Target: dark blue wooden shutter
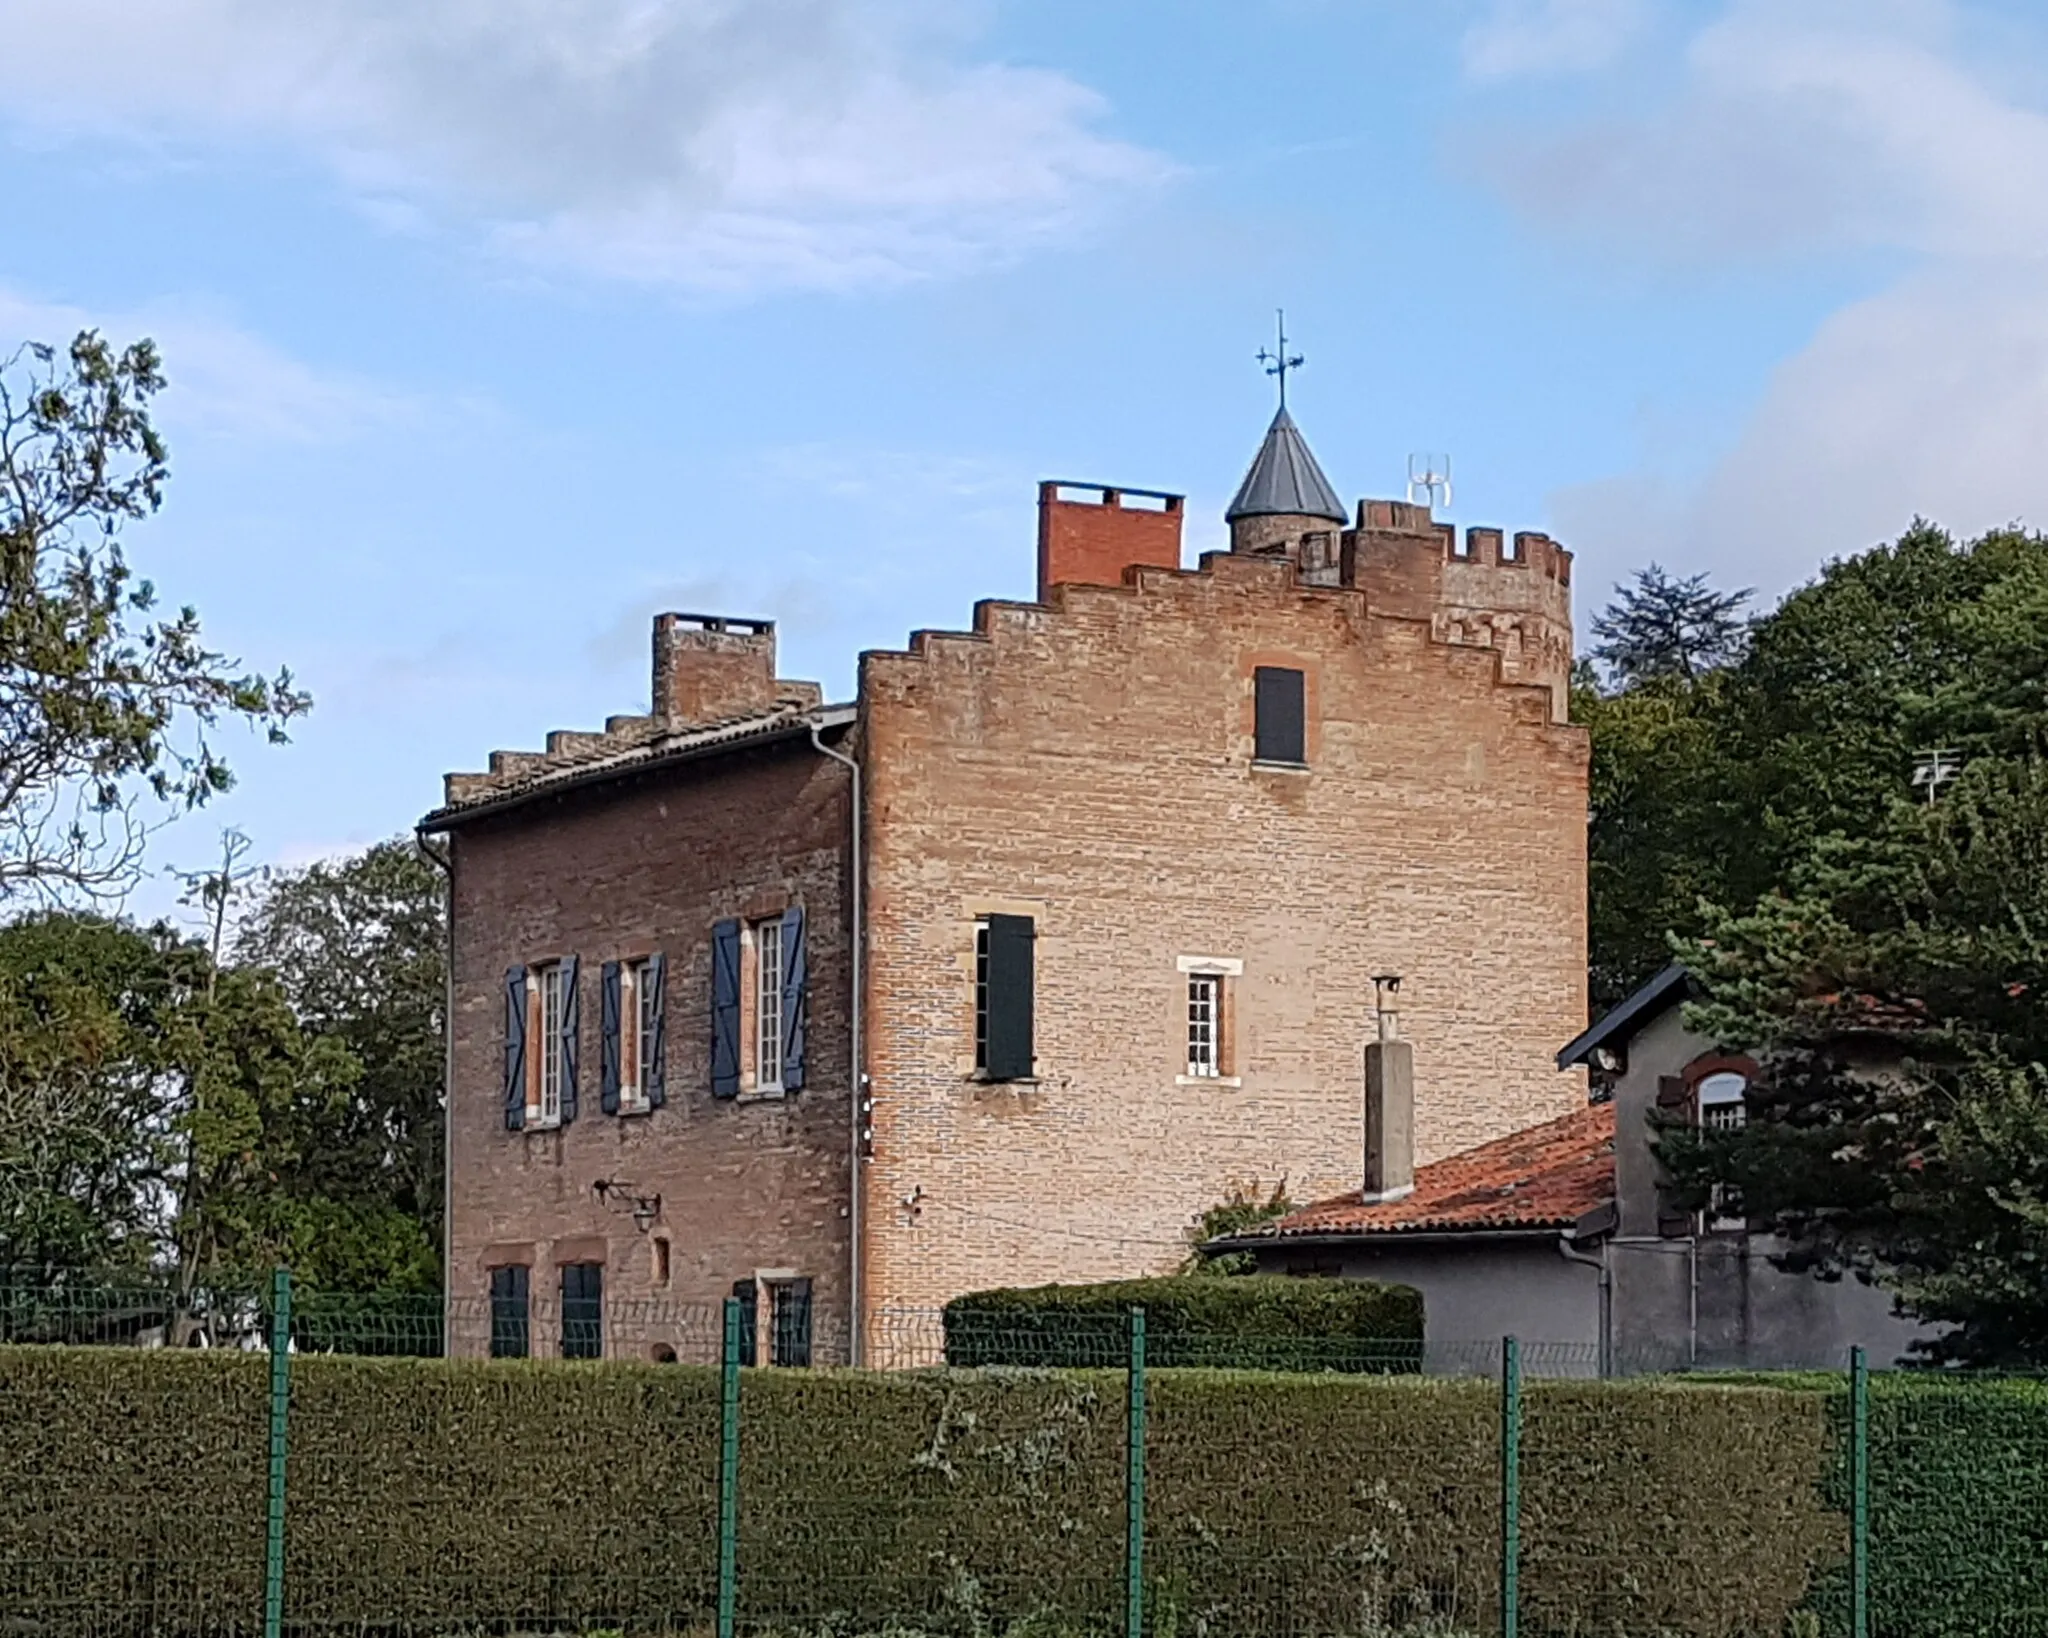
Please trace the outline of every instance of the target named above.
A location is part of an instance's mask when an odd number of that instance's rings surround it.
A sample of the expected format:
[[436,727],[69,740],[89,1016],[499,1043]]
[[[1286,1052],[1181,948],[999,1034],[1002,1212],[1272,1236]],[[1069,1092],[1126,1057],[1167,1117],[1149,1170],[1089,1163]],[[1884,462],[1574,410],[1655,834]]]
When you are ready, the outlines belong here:
[[603,1356],[603,1265],[595,1263],[565,1264],[561,1270],[561,1351],[564,1358],[595,1359]]
[[779,1284],[771,1288],[772,1303],[771,1364],[789,1367],[809,1367],[812,1359],[812,1283],[808,1278]]
[[1298,763],[1305,762],[1304,695],[1304,673],[1292,668],[1260,667],[1255,668],[1255,757],[1262,761]]
[[570,955],[562,964],[562,1063],[561,1122],[565,1125],[573,1121],[577,1114],[579,1045],[580,1041],[580,991],[578,958]]
[[987,918],[987,973],[986,1074],[992,1079],[1025,1079],[1033,1073],[1034,973],[1034,921],[1026,916],[992,915]]
[[524,1358],[529,1353],[529,1269],[523,1265],[507,1265],[491,1269],[491,1318],[490,1355],[494,1358]]
[[[652,1025],[641,1068],[643,1094],[650,1109],[662,1107],[665,1102],[666,1033],[665,1028],[665,957],[658,952],[648,958],[642,973],[642,982],[647,988],[639,1004],[650,1009]],[[639,1027],[636,1018],[632,1027]]]
[[503,1098],[505,1128],[519,1131],[524,1126],[526,1103],[526,1047],[527,969],[523,966],[513,966],[507,970],[505,981],[506,1001]]
[[741,930],[739,921],[725,918],[714,925],[712,939],[711,1075],[713,1096],[720,1098],[736,1098],[740,1086],[741,966]]
[[613,1115],[619,1113],[622,1073],[622,970],[619,961],[606,961],[601,968],[601,1109],[604,1114]]
[[735,1282],[731,1294],[740,1303],[739,1328],[739,1359],[742,1364],[752,1366],[757,1362],[758,1333],[757,1324],[757,1306],[758,1298],[756,1282],[750,1279]]
[[785,1091],[797,1091],[803,1087],[806,1028],[807,972],[804,937],[804,912],[801,906],[792,906],[784,912],[781,927],[783,959],[782,991],[783,1061],[782,1086]]

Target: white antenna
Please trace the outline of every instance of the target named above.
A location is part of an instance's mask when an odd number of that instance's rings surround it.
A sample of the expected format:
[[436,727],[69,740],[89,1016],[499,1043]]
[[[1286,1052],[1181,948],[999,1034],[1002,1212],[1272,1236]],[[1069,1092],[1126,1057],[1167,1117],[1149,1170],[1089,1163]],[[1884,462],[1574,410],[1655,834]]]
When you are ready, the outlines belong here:
[[1412,504],[1420,503],[1433,508],[1437,503],[1440,493],[1441,503],[1447,510],[1452,502],[1451,459],[1448,453],[1411,453],[1408,458],[1407,501]]
[[1912,786],[1925,788],[1929,805],[1934,803],[1939,788],[1956,777],[1961,767],[1961,752],[1952,748],[1939,748],[1919,753],[1915,758]]

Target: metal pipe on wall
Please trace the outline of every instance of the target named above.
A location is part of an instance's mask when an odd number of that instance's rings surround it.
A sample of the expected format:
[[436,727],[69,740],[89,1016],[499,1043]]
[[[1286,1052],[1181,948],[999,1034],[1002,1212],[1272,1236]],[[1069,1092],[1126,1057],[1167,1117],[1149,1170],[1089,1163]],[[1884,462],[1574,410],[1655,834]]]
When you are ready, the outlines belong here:
[[436,852],[425,832],[415,832],[416,842],[424,856],[440,869],[447,887],[444,903],[444,995],[441,1021],[443,1038],[443,1220],[441,1241],[444,1353],[447,1338],[453,1334],[450,1326],[453,1285],[452,1252],[453,1069],[453,1021],[455,986],[455,966],[452,852]]
[[1603,1236],[1600,1245],[1600,1253],[1597,1257],[1576,1249],[1569,1235],[1561,1235],[1557,1244],[1561,1254],[1567,1261],[1595,1268],[1598,1274],[1597,1354],[1599,1376],[1604,1380],[1612,1374],[1612,1274],[1607,1251],[1608,1240]]
[[859,761],[824,744],[820,726],[814,722],[809,729],[814,748],[823,756],[848,768],[850,776],[850,853],[849,866],[851,923],[849,967],[849,1020],[850,1066],[848,1158],[849,1168],[849,1365],[860,1366],[864,1357],[861,1141],[866,1083],[863,1048],[864,860],[862,849],[862,773]]

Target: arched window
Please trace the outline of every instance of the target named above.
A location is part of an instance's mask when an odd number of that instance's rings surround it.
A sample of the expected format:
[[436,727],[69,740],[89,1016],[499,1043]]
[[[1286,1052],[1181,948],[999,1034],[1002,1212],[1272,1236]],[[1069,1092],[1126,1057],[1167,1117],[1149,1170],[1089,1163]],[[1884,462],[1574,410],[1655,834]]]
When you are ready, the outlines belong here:
[[1745,1100],[1748,1087],[1748,1077],[1734,1070],[1720,1070],[1700,1078],[1694,1090],[1699,1123],[1703,1128],[1724,1130],[1743,1126],[1745,1118]]

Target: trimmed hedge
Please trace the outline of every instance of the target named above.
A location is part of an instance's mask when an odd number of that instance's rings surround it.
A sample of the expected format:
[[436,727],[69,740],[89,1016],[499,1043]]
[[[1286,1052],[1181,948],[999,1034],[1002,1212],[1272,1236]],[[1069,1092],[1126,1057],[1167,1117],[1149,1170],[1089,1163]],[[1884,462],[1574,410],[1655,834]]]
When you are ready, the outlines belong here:
[[[716,1372],[686,1366],[299,1358],[293,1361],[285,1618],[293,1628],[378,1633],[697,1628],[714,1613],[718,1424]],[[1122,1372],[930,1371],[892,1374],[758,1370],[742,1374],[740,1618],[748,1629],[840,1633],[904,1627],[983,1638],[1027,1620],[1041,1633],[1114,1633],[1121,1623],[1126,1423]],[[1150,1382],[1147,1527],[1152,1631],[1334,1638],[1497,1631],[1499,1394],[1491,1382],[1164,1369]],[[0,1610],[51,1638],[239,1638],[260,1625],[267,1361],[260,1356],[0,1348]],[[1524,1632],[1735,1638],[1781,1633],[1802,1598],[1844,1551],[1845,1523],[1823,1494],[1835,1457],[1825,1396],[1766,1388],[1535,1383],[1526,1397]]]
[[999,1289],[964,1295],[947,1304],[943,1312],[946,1360],[952,1366],[1116,1367],[1127,1360],[1129,1313],[1136,1306],[1146,1311],[1148,1363],[1160,1367],[1193,1366],[1281,1371],[1411,1371],[1420,1369],[1424,1329],[1423,1298],[1413,1287],[1361,1281],[1307,1280],[1278,1275],[1171,1277],[1092,1284]]
[[[1890,1638],[2048,1638],[2048,1380],[1881,1373],[1871,1377],[1870,1416],[1871,1599],[1875,1630]],[[1814,1602],[1833,1630],[1847,1631],[1847,1578],[1829,1577]],[[1842,1456],[1829,1495],[1839,1507],[1848,1507],[1846,1395],[1831,1400]]]

